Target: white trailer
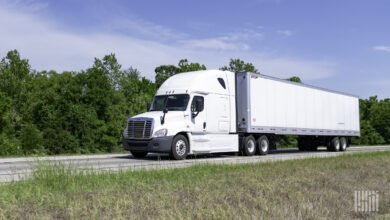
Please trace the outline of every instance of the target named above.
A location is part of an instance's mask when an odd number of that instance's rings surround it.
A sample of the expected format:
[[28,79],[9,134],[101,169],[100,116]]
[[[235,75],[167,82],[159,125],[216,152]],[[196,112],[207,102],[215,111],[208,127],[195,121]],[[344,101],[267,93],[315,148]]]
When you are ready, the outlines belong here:
[[270,149],[276,149],[278,142],[283,135],[298,135],[298,146],[300,150],[316,150],[318,146],[324,145],[331,151],[344,151],[348,146],[350,136],[360,136],[359,113],[359,101],[357,96],[347,94],[258,74],[246,72],[235,73],[227,71],[210,70],[178,74],[168,79],[159,89],[148,112],[129,118],[123,140],[124,148],[131,151],[134,156],[143,157],[149,152],[169,153],[174,159],[183,159],[189,154],[194,154],[224,152],[240,152],[245,155],[250,156],[256,154],[267,154]]

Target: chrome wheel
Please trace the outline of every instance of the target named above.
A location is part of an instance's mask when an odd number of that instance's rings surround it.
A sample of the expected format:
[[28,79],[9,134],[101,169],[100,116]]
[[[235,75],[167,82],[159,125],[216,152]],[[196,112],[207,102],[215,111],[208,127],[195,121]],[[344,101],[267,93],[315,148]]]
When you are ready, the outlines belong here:
[[248,151],[250,152],[254,152],[255,151],[255,147],[256,145],[254,140],[250,139],[249,141],[248,139]]
[[347,141],[345,137],[341,137],[340,140],[340,148],[341,146],[340,150],[342,151],[345,151],[347,147]]
[[340,142],[337,138],[337,141],[335,141],[335,147],[334,145],[335,151],[339,151],[340,147]]
[[267,140],[263,139],[260,144],[260,145],[262,152],[267,152],[268,150],[268,146],[269,148]]
[[179,156],[183,156],[186,152],[186,143],[182,140],[181,139],[177,141],[176,144],[176,152]]

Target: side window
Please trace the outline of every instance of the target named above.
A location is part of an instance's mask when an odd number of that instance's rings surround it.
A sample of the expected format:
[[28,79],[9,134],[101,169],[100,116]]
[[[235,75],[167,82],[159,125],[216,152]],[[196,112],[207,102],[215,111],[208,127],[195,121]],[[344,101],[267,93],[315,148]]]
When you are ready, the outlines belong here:
[[222,78],[218,78],[218,80],[221,86],[225,89],[226,89],[226,86],[224,80]]
[[194,96],[194,97],[191,104],[191,111],[194,112],[199,112],[203,111],[204,107],[204,97],[200,96]]

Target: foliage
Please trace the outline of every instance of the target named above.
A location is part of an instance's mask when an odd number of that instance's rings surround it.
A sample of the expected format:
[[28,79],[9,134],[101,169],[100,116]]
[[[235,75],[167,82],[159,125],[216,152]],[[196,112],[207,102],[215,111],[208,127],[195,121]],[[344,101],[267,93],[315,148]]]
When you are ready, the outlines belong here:
[[297,76],[292,76],[294,77],[291,77],[287,79],[286,80],[299,83],[302,83],[301,79]]
[[255,67],[252,63],[246,63],[242,60],[238,59],[230,59],[229,67],[225,66],[219,69],[222,70],[227,70],[233,72],[238,72],[243,71],[255,73],[260,73]]
[[361,99],[359,104],[360,110],[360,114],[361,138],[353,138],[353,143],[358,144],[366,145],[379,144],[386,144],[390,143],[390,99],[378,100],[377,96],[373,96],[365,100]]
[[108,152],[121,148],[122,131],[126,124],[125,109],[130,108],[134,114],[142,112],[145,108],[140,107],[151,101],[156,90],[155,84],[144,78],[140,78],[138,70],[131,68],[123,71],[114,54],[107,55],[101,59],[95,59],[94,65],[85,71],[75,72],[64,72],[60,74],[54,71],[46,71],[38,72],[31,70],[27,60],[21,59],[17,51],[10,51],[0,64],[0,155],[41,154],[82,153]]
[[205,65],[201,65],[198,63],[188,63],[188,59],[184,59],[180,60],[177,67],[173,65],[162,65],[158,67],[155,68],[155,74],[156,72],[155,81],[157,88],[159,88],[165,80],[169,78],[169,77],[179,73],[186,72],[202,70],[206,70],[206,69]]

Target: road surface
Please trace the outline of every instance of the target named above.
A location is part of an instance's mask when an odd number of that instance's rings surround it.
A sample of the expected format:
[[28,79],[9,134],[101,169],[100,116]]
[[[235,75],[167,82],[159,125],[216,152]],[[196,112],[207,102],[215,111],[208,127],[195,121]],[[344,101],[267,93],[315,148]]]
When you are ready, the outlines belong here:
[[271,151],[268,155],[247,157],[230,155],[206,155],[188,158],[187,160],[177,161],[170,160],[168,155],[150,154],[145,159],[135,159],[129,154],[86,155],[74,156],[31,157],[17,158],[8,158],[0,159],[0,182],[7,182],[16,181],[24,178],[28,178],[32,169],[36,166],[38,161],[45,163],[58,163],[71,166],[78,170],[82,171],[86,170],[103,171],[133,170],[142,169],[155,169],[182,168],[197,164],[221,164],[244,163],[253,163],[271,161],[279,161],[295,159],[322,157],[330,157],[344,154],[348,154],[361,152],[382,151],[390,151],[390,146],[363,146],[359,147],[349,147],[346,152],[327,152],[325,148],[321,148],[317,151],[313,152],[301,152],[296,149],[286,149]]

